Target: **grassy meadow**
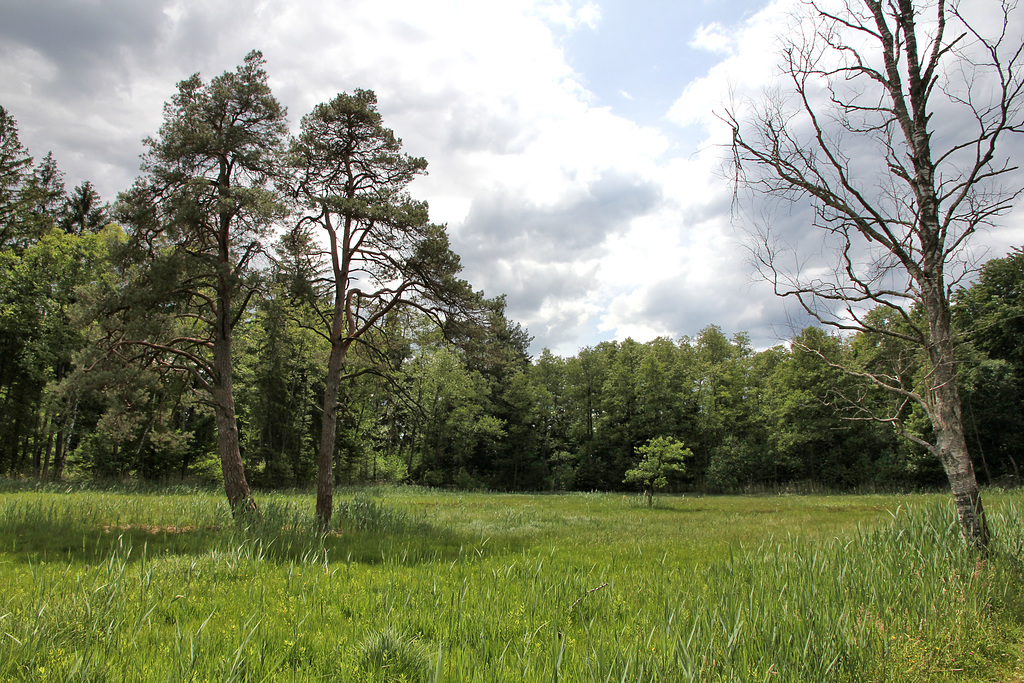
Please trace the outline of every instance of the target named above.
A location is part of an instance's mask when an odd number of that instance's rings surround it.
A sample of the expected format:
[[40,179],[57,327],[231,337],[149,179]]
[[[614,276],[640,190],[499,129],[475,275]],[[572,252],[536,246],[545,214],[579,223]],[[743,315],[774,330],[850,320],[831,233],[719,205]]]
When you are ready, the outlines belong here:
[[1023,492],[986,492],[986,505],[999,542],[984,557],[963,549],[947,495],[660,497],[649,510],[641,497],[616,494],[516,495],[443,492],[403,488],[342,491],[336,497],[335,533],[314,533],[311,493],[260,495],[261,520],[236,525],[220,492],[179,488],[160,492],[35,488],[9,483],[0,487],[0,681],[844,681],[1024,681]]

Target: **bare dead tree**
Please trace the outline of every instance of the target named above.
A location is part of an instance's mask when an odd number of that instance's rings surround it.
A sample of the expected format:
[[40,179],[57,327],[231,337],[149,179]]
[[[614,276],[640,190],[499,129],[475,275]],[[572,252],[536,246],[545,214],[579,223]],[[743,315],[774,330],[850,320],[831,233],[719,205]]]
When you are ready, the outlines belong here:
[[[790,206],[810,207],[817,249],[810,253],[788,245],[776,225],[753,227],[755,265],[780,296],[794,298],[811,317],[832,328],[890,336],[923,349],[928,361],[924,381],[910,385],[904,377],[860,370],[860,378],[921,406],[930,420],[935,441],[919,440],[941,461],[950,483],[966,543],[986,547],[990,536],[962,424],[954,338],[950,321],[950,291],[972,268],[971,237],[1008,212],[1022,190],[1008,186],[1016,169],[1004,151],[1008,136],[1024,127],[1021,32],[1012,1],[958,3],[953,0],[807,0],[798,24],[783,38],[782,67],[785,85],[765,96],[749,114],[730,109],[722,118],[730,125],[736,186],[749,188],[759,197]],[[878,326],[876,319],[897,319],[901,324]],[[869,312],[881,306],[889,315],[871,317]]]

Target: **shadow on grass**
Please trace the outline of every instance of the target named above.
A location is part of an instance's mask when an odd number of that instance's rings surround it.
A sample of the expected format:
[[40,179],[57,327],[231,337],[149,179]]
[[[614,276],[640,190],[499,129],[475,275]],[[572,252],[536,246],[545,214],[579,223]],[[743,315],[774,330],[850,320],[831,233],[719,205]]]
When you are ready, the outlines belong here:
[[335,562],[415,564],[455,560],[469,553],[484,555],[510,551],[512,543],[487,542],[416,518],[371,499],[358,497],[338,503],[330,532],[320,534],[312,517],[293,506],[264,505],[259,518],[240,521],[225,521],[176,526],[106,520],[84,500],[63,505],[52,502],[36,504],[24,501],[14,505],[0,506],[0,556],[21,563],[57,562],[97,564],[112,554],[128,548],[137,550],[125,556],[131,561],[162,556],[201,556],[227,553],[276,562]]

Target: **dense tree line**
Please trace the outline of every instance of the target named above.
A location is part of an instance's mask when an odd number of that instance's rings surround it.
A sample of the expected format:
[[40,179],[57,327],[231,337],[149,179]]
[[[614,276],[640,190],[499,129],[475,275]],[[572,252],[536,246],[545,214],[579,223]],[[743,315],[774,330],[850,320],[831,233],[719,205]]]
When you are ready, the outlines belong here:
[[[108,208],[88,182],[69,192],[51,155],[37,163],[20,144],[14,119],[0,108],[0,473],[7,476],[185,478],[224,482],[233,507],[251,505],[250,487],[325,486],[321,518],[330,521],[330,489],[335,483],[398,482],[505,490],[633,490],[655,486],[715,492],[812,485],[838,489],[941,486],[942,466],[921,444],[932,427],[919,406],[857,379],[849,370],[896,378],[910,388],[925,383],[930,365],[922,350],[894,335],[865,332],[840,337],[809,327],[782,345],[757,352],[746,337],[709,325],[694,338],[608,341],[563,358],[546,351],[531,359],[529,334],[506,316],[503,298],[486,298],[458,278],[459,265],[443,227],[429,223],[425,204],[410,199],[405,187],[427,164],[401,152],[401,141],[382,125],[372,92],[344,93],[305,117],[299,137],[288,139],[285,112],[269,91],[260,55],[253,52],[239,68],[205,83],[196,75],[180,84],[157,137],[149,140],[140,179]],[[957,292],[952,305],[965,424],[976,468],[985,483],[1018,482],[1024,384],[1024,252],[1018,251],[984,265],[975,284]],[[653,444],[673,443],[685,458],[665,472],[651,470]],[[867,314],[871,329],[893,331],[912,322],[880,306]]]

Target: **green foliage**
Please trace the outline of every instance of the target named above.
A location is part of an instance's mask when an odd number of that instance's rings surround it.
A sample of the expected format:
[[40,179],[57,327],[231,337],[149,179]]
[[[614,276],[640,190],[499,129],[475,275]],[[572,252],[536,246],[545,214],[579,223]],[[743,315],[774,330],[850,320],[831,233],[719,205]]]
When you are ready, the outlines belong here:
[[16,122],[7,110],[0,105],[0,250],[19,254],[27,247],[51,230],[60,212],[63,196],[63,176],[50,153],[39,165],[33,167],[33,159],[20,143]]
[[20,142],[16,121],[4,107],[0,106],[0,248],[5,250],[16,244],[22,231],[21,226],[26,209],[23,189],[33,160]]
[[267,487],[302,486],[313,482],[316,462],[309,456],[316,450],[316,429],[320,419],[327,343],[310,329],[308,310],[292,306],[282,281],[270,284],[269,296],[260,300],[238,338],[239,352],[237,390],[243,450],[247,469],[256,485]]
[[486,394],[486,384],[480,374],[466,371],[459,358],[453,351],[443,348],[424,349],[406,364],[406,376],[416,392],[412,397],[415,409],[410,442],[410,472],[430,485],[443,485],[452,483],[450,477],[470,464],[477,447],[484,441],[496,440],[505,434],[500,420],[483,412],[483,398]]
[[967,341],[962,350],[962,391],[963,409],[976,469],[991,482],[1018,483],[1022,480],[1020,466],[1017,460],[1024,444],[1024,317],[1024,251],[1018,248],[1003,258],[992,259],[983,266],[977,282],[970,287],[956,291],[952,310],[954,325]]
[[669,480],[677,477],[685,472],[685,458],[693,456],[692,452],[680,442],[671,437],[655,437],[636,449],[636,454],[641,458],[636,466],[625,473],[624,483],[633,484],[642,484],[646,493],[649,506],[653,504],[653,491],[663,489],[669,484]]
[[100,231],[108,223],[108,209],[105,205],[101,205],[101,198],[89,181],[85,181],[76,187],[68,197],[63,211],[59,219],[59,225],[64,232],[79,235],[83,235]]
[[[758,451],[744,440],[733,436],[726,436],[719,445],[713,449],[707,470],[704,484],[707,490],[716,493],[740,491],[761,485],[765,485],[771,470],[765,470],[763,452]],[[780,478],[775,481],[785,481]]]
[[0,469],[10,472],[26,470],[23,460],[30,435],[36,443],[49,442],[43,454],[37,450],[29,471],[44,476],[54,455],[58,475],[63,466],[63,458],[76,441],[74,430],[80,395],[74,385],[75,358],[89,344],[90,328],[78,320],[82,295],[87,288],[99,286],[110,277],[109,252],[122,239],[119,229],[111,226],[98,233],[79,236],[52,230],[17,254],[10,250],[0,252],[0,352],[6,360],[0,375],[0,394],[7,404],[0,419]]
[[47,477],[61,475],[68,453],[79,441],[79,395],[68,383],[74,372],[77,357],[89,343],[88,323],[81,323],[77,314],[85,291],[111,280],[108,258],[109,249],[119,238],[115,228],[104,229],[105,212],[96,193],[89,189],[88,233],[64,229],[82,193],[78,188],[70,198],[65,195],[62,173],[50,153],[37,165],[19,142],[16,123],[6,110],[0,107],[0,355],[5,359],[0,369],[0,471]]
[[958,290],[954,297],[953,313],[955,326],[981,351],[994,360],[1004,360],[1019,368],[1024,367],[1024,250],[1015,247],[1006,257],[992,259],[983,266],[977,282],[968,288]]

